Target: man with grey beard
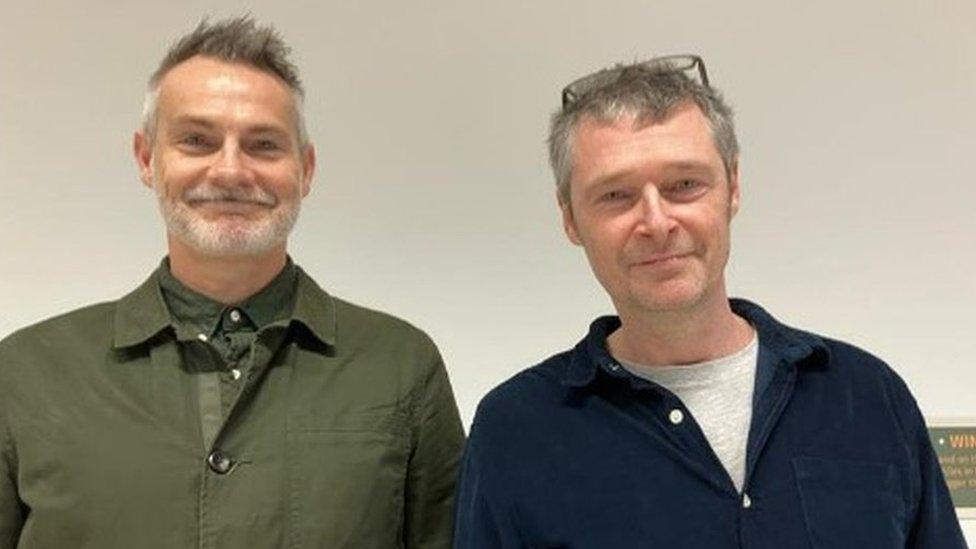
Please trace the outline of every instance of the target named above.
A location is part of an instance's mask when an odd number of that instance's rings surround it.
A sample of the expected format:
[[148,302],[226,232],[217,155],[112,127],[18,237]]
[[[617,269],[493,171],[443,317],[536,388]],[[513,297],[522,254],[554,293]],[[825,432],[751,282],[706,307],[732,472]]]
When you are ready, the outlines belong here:
[[303,89],[285,44],[275,31],[246,17],[200,25],[172,46],[149,82],[142,127],[134,134],[133,149],[142,182],[155,192],[167,229],[168,255],[143,285],[118,301],[90,306],[28,327],[0,342],[0,547],[149,548],[390,547],[431,548],[451,546],[453,491],[463,434],[446,372],[436,347],[423,332],[396,318],[331,297],[288,258],[285,244],[313,179],[315,156],[302,115]]

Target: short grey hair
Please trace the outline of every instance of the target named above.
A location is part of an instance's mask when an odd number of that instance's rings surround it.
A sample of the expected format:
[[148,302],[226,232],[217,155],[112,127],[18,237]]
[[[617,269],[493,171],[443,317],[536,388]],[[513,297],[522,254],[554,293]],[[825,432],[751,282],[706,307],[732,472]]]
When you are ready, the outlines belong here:
[[555,176],[559,200],[569,205],[573,160],[573,140],[579,125],[586,120],[610,124],[632,116],[637,124],[644,124],[665,118],[678,106],[690,102],[698,106],[706,118],[728,176],[738,159],[739,147],[735,133],[732,109],[727,105],[718,91],[697,81],[667,63],[655,64],[636,62],[628,65],[620,64],[602,71],[608,77],[591,79],[593,83],[580,90],[574,90],[574,99],[552,115],[548,140],[550,163]]
[[213,23],[204,18],[193,31],[180,38],[172,45],[155,71],[150,77],[144,102],[141,123],[142,130],[149,140],[153,141],[157,123],[159,88],[162,80],[169,71],[184,61],[199,55],[227,62],[244,64],[275,76],[284,82],[292,92],[295,101],[297,134],[301,145],[307,144],[308,136],[304,118],[304,90],[296,66],[289,58],[290,50],[278,31],[271,26],[258,26],[250,14],[240,17],[221,20]]

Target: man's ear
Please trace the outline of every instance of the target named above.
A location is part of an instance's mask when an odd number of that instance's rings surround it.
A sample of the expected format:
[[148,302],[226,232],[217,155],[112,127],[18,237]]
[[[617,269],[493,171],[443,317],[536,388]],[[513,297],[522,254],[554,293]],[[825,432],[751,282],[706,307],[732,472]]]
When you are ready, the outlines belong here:
[[153,188],[152,150],[152,146],[150,141],[143,131],[135,131],[133,138],[133,154],[138,167],[140,178],[144,185],[150,188]]
[[738,213],[740,206],[740,189],[739,180],[738,159],[736,159],[730,167],[728,172],[730,200],[730,219],[734,217]]
[[558,189],[556,193],[557,202],[561,211],[563,229],[568,239],[574,244],[578,246],[582,245],[579,235],[577,231],[573,212],[569,197],[563,197],[563,195]]
[[304,147],[301,153],[301,159],[303,171],[301,185],[301,195],[303,198],[309,194],[316,166],[316,155],[314,147],[311,143],[307,143]]

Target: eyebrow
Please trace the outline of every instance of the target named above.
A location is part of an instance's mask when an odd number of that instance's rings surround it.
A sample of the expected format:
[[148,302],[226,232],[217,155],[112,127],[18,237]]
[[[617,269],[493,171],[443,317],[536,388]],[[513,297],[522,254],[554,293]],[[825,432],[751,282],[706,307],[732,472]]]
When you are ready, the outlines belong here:
[[181,115],[176,118],[173,125],[183,125],[200,126],[209,129],[216,127],[216,124],[205,118],[191,115]]
[[288,137],[290,132],[280,127],[272,125],[258,125],[247,128],[246,134],[270,134],[275,136]]
[[668,172],[675,171],[702,171],[711,173],[711,165],[705,162],[695,161],[678,161],[676,162],[670,163],[666,166],[664,171]]
[[[708,163],[691,160],[687,161],[677,161],[669,163],[659,171],[664,174],[683,173],[699,173],[711,175],[712,172],[711,167]],[[627,180],[637,171],[629,168],[625,168],[601,176],[591,183],[585,192],[589,194],[609,185]]]
[[[669,162],[658,170],[666,174],[677,172],[700,172],[711,173],[712,169],[709,163],[692,160],[682,161]],[[639,171],[639,169],[624,168],[619,170],[603,175],[594,181],[594,186],[604,185],[604,184],[626,178],[635,172]]]
[[[176,118],[173,125],[176,126],[196,126],[210,130],[219,126],[205,117],[190,115],[181,115]],[[287,136],[289,132],[283,128],[273,124],[259,124],[247,127],[245,133],[250,134],[273,134]]]

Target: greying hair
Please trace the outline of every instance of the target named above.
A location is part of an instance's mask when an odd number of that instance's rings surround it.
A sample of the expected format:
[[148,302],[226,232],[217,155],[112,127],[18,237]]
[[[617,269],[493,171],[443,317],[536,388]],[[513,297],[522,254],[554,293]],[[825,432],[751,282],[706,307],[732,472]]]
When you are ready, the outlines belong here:
[[691,101],[698,106],[706,118],[728,176],[738,157],[739,147],[735,134],[732,111],[718,91],[699,82],[669,64],[638,63],[617,66],[598,72],[606,77],[588,79],[582,90],[574,90],[574,98],[552,115],[548,140],[550,163],[555,176],[559,199],[565,204],[570,205],[570,182],[573,166],[573,138],[581,122],[588,120],[610,124],[633,116],[635,124],[647,124],[667,117],[678,106]]
[[152,143],[156,129],[160,83],[167,73],[177,65],[195,56],[204,56],[227,62],[244,64],[275,76],[284,82],[291,90],[295,101],[296,126],[300,144],[304,146],[308,141],[303,109],[304,91],[297,68],[288,58],[290,50],[279,33],[272,26],[258,26],[250,15],[221,20],[211,24],[205,17],[192,32],[178,39],[168,51],[159,66],[149,79],[147,92],[144,102],[141,125],[146,136]]

